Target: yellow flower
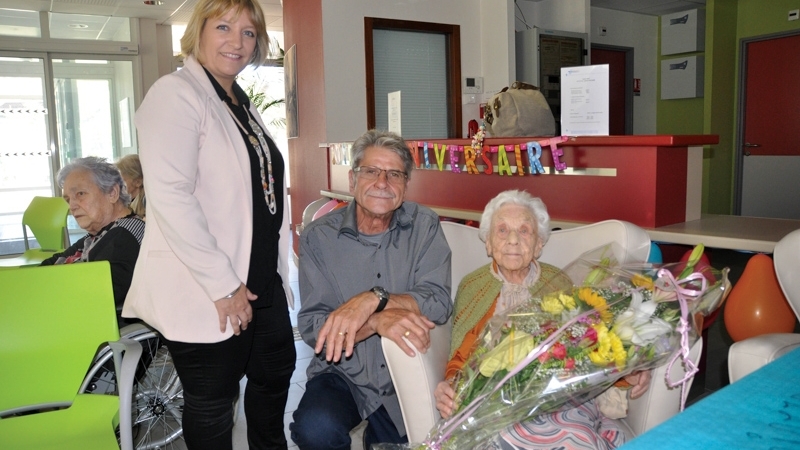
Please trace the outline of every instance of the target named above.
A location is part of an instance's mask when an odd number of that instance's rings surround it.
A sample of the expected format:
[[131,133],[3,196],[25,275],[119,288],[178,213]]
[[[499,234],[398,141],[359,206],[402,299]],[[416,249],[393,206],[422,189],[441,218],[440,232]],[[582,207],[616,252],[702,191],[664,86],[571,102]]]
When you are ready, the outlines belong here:
[[597,333],[597,347],[589,355],[590,360],[598,366],[605,366],[614,361],[611,340],[609,336],[609,330],[603,323],[592,326]]
[[591,361],[598,366],[606,366],[614,363],[618,369],[624,368],[627,358],[627,353],[619,337],[608,329],[603,323],[592,326],[597,333],[597,348],[588,355]]
[[547,296],[542,300],[541,305],[542,310],[549,313],[554,315],[561,314],[564,310],[564,306],[558,297],[554,296]]
[[560,293],[558,297],[560,301],[567,309],[572,310],[577,308],[575,300],[573,296],[564,294],[565,293]]
[[627,352],[623,345],[621,340],[614,332],[609,332],[609,336],[611,340],[611,345],[613,353],[614,361],[618,369],[623,369],[627,360]]
[[632,284],[637,287],[643,287],[648,290],[653,291],[654,287],[653,279],[645,275],[639,274],[634,274],[631,280]]
[[579,298],[586,303],[594,308],[598,311],[603,322],[610,324],[613,318],[612,313],[608,310],[608,306],[604,298],[595,292],[590,288],[581,288],[579,291]]
[[482,375],[486,377],[490,377],[497,371],[503,369],[509,370],[517,365],[521,360],[525,358],[534,347],[534,342],[533,338],[530,334],[523,332],[516,332],[512,329],[509,335],[493,349],[485,354],[483,362],[479,365],[479,370]]

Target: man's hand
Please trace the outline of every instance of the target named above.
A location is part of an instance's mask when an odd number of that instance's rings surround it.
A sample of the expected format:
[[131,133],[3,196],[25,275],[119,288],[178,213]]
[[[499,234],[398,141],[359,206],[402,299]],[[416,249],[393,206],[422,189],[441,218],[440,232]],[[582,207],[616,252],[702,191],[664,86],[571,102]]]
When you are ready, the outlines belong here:
[[330,314],[318,334],[315,349],[315,353],[319,354],[325,347],[327,361],[338,362],[341,358],[342,351],[345,350],[345,357],[351,356],[356,342],[357,335],[377,307],[377,296],[369,290],[353,297]]
[[650,370],[643,371],[638,371],[624,377],[625,381],[632,385],[632,387],[629,392],[630,394],[630,399],[635,399],[640,397],[648,390],[652,375]]
[[415,356],[415,352],[406,342],[403,338],[407,339],[420,351],[425,353],[430,346],[430,330],[434,328],[435,324],[426,317],[417,313],[412,312],[406,309],[392,308],[383,311],[374,315],[370,318],[370,324],[380,336],[391,339],[407,354],[411,357]]
[[235,335],[239,335],[241,331],[245,330],[253,317],[253,311],[250,302],[256,300],[257,296],[250,292],[243,283],[234,296],[230,298],[225,298],[215,301],[214,304],[218,312],[220,332],[224,334],[229,320]]
[[436,406],[443,419],[447,419],[452,415],[455,404],[454,400],[455,392],[449,382],[445,381],[441,381],[437,386],[434,392],[434,396],[436,401]]

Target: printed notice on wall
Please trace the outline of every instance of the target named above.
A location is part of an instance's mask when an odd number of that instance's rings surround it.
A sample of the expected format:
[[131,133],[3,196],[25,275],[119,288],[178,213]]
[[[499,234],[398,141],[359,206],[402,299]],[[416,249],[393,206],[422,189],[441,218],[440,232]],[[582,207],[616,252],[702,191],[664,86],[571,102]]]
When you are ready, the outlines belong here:
[[401,91],[388,92],[388,130],[401,136]]
[[609,131],[609,64],[602,65],[567,67],[561,68],[561,134],[569,136],[600,135],[608,135]]

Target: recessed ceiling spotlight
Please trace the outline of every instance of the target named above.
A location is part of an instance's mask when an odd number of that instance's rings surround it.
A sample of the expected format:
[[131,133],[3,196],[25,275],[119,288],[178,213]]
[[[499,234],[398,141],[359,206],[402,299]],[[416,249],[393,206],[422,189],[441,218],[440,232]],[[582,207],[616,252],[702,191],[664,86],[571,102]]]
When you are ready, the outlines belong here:
[[70,28],[79,29],[85,29],[89,27],[88,25],[84,24],[73,23],[68,25]]
[[154,6],[162,5],[165,3],[161,0],[143,0],[143,2],[145,5],[149,5]]

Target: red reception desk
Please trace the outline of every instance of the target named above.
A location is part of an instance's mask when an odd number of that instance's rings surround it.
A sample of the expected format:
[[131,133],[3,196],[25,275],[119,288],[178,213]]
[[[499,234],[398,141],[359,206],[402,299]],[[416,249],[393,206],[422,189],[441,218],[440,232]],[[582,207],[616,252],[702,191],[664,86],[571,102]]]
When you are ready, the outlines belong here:
[[[499,192],[510,189],[525,190],[543,199],[553,220],[591,222],[609,219],[625,220],[646,228],[652,228],[700,219],[702,180],[702,145],[718,144],[717,135],[638,135],[626,136],[571,137],[556,145],[564,154],[557,157],[567,166],[565,170],[555,170],[553,155],[546,138],[487,138],[483,148],[494,168],[491,174],[483,173],[487,165],[478,157],[476,161],[479,174],[468,174],[465,168],[464,147],[471,147],[471,139],[449,139],[409,140],[410,146],[416,150],[419,166],[413,172],[405,198],[442,210],[453,210],[455,217],[466,218],[482,211],[487,202]],[[348,194],[349,144],[322,144],[328,149],[330,166],[330,190],[334,193]],[[531,173],[527,142],[539,142],[542,148],[540,160],[544,173]],[[512,173],[498,174],[498,162],[505,163],[506,157]],[[461,173],[455,173],[450,161],[456,161]],[[517,170],[517,154],[521,160],[522,171]],[[426,164],[424,143],[428,144]]]

